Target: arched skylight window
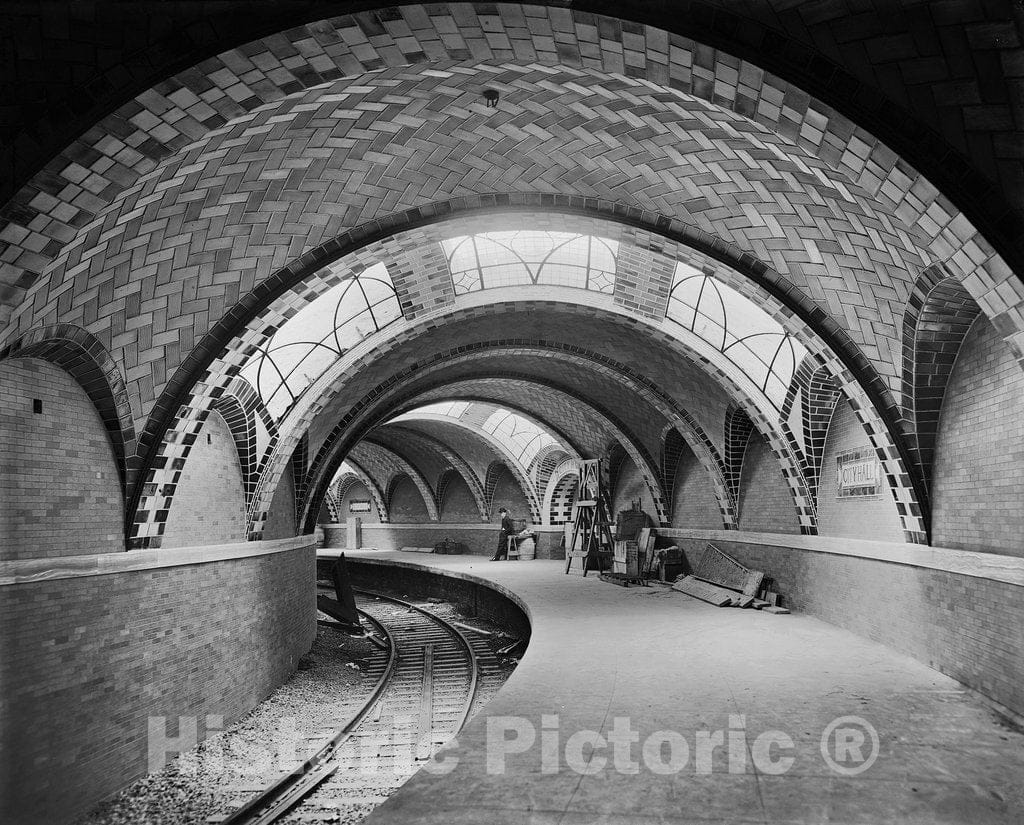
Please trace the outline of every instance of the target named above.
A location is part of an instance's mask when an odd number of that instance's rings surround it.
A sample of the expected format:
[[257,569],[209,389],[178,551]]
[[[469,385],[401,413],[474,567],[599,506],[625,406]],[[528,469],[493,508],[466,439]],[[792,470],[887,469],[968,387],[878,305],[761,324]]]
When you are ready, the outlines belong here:
[[554,438],[538,426],[527,419],[509,410],[498,409],[483,423],[483,429],[501,441],[517,459],[518,463],[525,469],[529,468],[532,461],[539,451],[545,447],[557,443]]
[[484,403],[460,401],[442,401],[421,406],[393,418],[392,422],[412,421],[427,416],[442,416],[462,421],[470,428],[478,426],[514,458],[524,471],[529,471],[531,464],[540,451],[554,444],[568,454],[567,448],[545,430],[519,414],[505,408]]
[[794,374],[807,350],[764,310],[726,284],[680,262],[677,266],[666,318],[694,333],[722,353],[763,391],[768,400],[780,410]]
[[520,231],[492,232],[456,237],[442,241],[457,294],[498,287],[537,284],[559,285],[606,293],[613,293],[618,249],[618,241],[572,233],[526,230]]
[[308,386],[316,380],[342,355],[365,338],[401,317],[401,311],[392,281],[384,264],[377,264],[358,275],[352,275],[303,308],[277,331],[266,345],[243,366],[240,373],[256,390],[275,420],[279,420]]

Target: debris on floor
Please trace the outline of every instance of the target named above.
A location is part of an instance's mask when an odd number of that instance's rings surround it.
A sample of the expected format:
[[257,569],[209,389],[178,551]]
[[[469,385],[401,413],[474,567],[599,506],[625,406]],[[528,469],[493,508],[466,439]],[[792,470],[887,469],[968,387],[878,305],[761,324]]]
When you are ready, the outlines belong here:
[[771,581],[763,572],[746,567],[709,542],[694,573],[678,576],[673,585],[673,589],[719,607],[751,608],[775,614],[789,614],[789,610],[780,605],[781,595],[770,588]]

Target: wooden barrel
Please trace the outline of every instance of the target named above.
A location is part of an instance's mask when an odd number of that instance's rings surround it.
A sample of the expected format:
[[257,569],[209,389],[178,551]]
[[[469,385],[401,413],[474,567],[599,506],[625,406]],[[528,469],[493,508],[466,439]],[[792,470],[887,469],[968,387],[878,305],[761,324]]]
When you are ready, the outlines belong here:
[[519,552],[521,560],[531,560],[535,559],[536,553],[536,544],[534,538],[526,538],[519,542]]

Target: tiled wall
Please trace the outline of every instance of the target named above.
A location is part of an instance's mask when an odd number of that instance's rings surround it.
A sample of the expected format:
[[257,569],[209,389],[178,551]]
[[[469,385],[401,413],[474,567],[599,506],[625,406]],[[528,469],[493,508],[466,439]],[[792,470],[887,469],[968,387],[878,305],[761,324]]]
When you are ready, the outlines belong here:
[[874,497],[838,499],[836,495],[836,462],[838,454],[847,450],[871,448],[866,433],[848,402],[840,397],[828,429],[823,456],[818,496],[818,518],[819,534],[825,536],[842,536],[900,542],[904,540],[895,503],[883,476],[881,493]]
[[449,480],[446,487],[444,499],[441,503],[441,518],[442,522],[461,523],[479,521],[480,514],[472,494],[464,479],[455,473]]
[[169,735],[178,716],[199,715],[201,737],[207,714],[223,715],[225,724],[239,718],[291,674],[300,656],[309,649],[315,632],[314,551],[307,547],[247,558],[112,574],[0,586],[0,664],[2,668],[4,749],[1,763],[0,821],[7,823],[63,822],[147,772],[147,721],[150,716],[170,717]]
[[[355,482],[348,489],[339,504],[338,518],[343,523],[351,516],[356,515],[365,523],[379,523],[379,516],[376,508],[373,503],[371,495],[362,482]],[[369,512],[352,513],[349,506],[353,500],[370,502],[370,508]]]
[[1024,373],[987,319],[979,317],[966,337],[953,370],[940,417],[933,475],[933,543],[942,546],[1024,556],[1024,403]]
[[616,487],[611,498],[611,511],[609,515],[613,520],[619,511],[631,509],[633,502],[639,500],[641,504],[641,509],[651,517],[654,523],[658,522],[657,512],[652,499],[650,491],[634,463],[626,457],[622,463],[617,480]]
[[[14,358],[0,363],[0,560],[124,551],[123,505],[119,478],[108,436],[100,418],[84,390],[63,369],[35,358]],[[34,413],[36,399],[42,403],[42,412]]]
[[799,524],[793,497],[781,471],[779,462],[766,442],[758,433],[754,431],[748,441],[742,464],[739,489],[739,529],[750,531],[788,533],[799,533]]
[[722,529],[723,525],[720,509],[714,494],[707,471],[701,466],[689,448],[684,445],[675,476],[673,509],[671,514],[672,526],[677,528],[708,529]]
[[391,522],[396,523],[420,523],[429,521],[427,510],[422,495],[420,491],[409,476],[403,476],[396,483],[388,505],[388,509]]
[[513,519],[531,521],[531,510],[520,485],[508,470],[503,467],[497,478],[492,497],[491,514],[496,520],[499,508],[504,507],[508,509]]
[[[1018,713],[1024,713],[1024,624],[1019,620],[1024,610],[1024,586],[927,568],[789,547],[770,546],[738,539],[715,538],[714,544],[743,564],[764,571],[775,580],[786,605],[900,650],[969,686]],[[663,531],[685,550],[691,565],[696,564],[708,542],[707,538],[686,538],[686,531]]]
[[293,537],[297,533],[296,525],[293,471],[290,463],[282,477],[272,501],[264,533],[264,540]]
[[236,446],[227,424],[217,412],[212,412],[204,424],[186,463],[176,490],[164,535],[163,547],[178,547],[246,541],[246,519],[244,489]]

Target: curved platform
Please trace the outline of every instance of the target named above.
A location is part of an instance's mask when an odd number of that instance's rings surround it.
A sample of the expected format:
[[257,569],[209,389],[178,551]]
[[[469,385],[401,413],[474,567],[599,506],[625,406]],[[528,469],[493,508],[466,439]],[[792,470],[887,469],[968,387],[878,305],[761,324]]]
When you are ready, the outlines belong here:
[[[489,562],[482,558],[371,551],[345,553],[353,561],[423,569],[490,584],[524,606],[533,627],[529,650],[496,699],[441,753],[368,818],[367,823],[566,823],[736,822],[793,823],[970,822],[974,824],[1024,822],[1024,734],[1007,728],[962,685],[906,656],[811,617],[716,608],[660,586],[619,588],[591,577],[563,576],[563,561]],[[878,738],[877,757],[871,761],[873,730]]]

